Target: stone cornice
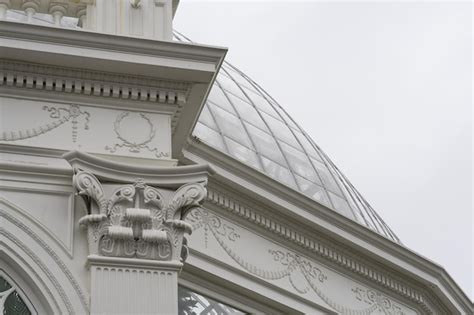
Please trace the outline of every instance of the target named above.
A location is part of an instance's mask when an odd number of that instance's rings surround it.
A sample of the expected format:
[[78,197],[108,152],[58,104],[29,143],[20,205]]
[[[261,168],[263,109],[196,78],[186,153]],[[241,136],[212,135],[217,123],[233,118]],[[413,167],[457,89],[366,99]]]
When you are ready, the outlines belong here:
[[126,266],[128,268],[141,268],[163,270],[180,270],[183,266],[183,262],[171,261],[157,261],[145,259],[135,259],[116,257],[111,257],[95,255],[89,255],[87,258],[87,265],[93,264],[97,266],[97,265],[122,267]]
[[72,174],[71,168],[60,168],[56,166],[42,165],[29,164],[16,161],[8,161],[0,160],[0,172],[25,173],[31,173],[35,174],[48,175],[53,177],[64,178],[69,178]]
[[[209,194],[222,195],[218,197],[210,197],[210,201],[250,222],[284,238],[333,262],[371,281],[396,292],[417,303],[426,304],[425,311],[433,304],[438,304],[430,300],[442,299],[446,305],[451,305],[450,311],[454,314],[468,314],[472,306],[470,300],[442,267],[424,258],[403,246],[399,245],[327,208],[258,172],[226,155],[203,144],[192,142],[185,153],[186,160],[215,163],[217,173],[213,178]],[[400,283],[385,276],[383,270],[370,273],[367,267],[353,265],[351,259],[344,261],[340,252],[351,248],[356,249],[358,257],[365,256],[395,271],[405,279],[416,281],[418,285],[403,288]],[[320,248],[315,237],[306,238],[302,232],[303,230],[310,231],[318,230],[332,241],[348,245],[335,252],[333,246]],[[249,206],[240,206],[241,198],[230,198],[228,193],[218,193],[213,187],[219,187],[222,192],[226,186],[231,187],[235,195],[244,196]],[[281,222],[296,222],[293,228],[284,223],[278,231],[278,216]],[[295,213],[295,205],[309,214],[305,216]],[[264,187],[271,195],[260,193],[256,187]],[[263,215],[262,209],[272,209],[269,216]],[[414,287],[421,285],[416,294]],[[425,294],[431,289],[432,294]]]
[[[0,55],[3,59],[13,61],[17,64],[42,64],[43,70],[59,72],[56,77],[45,74],[27,75],[20,73],[10,73],[0,76],[3,83],[0,87],[0,91],[6,91],[8,95],[44,96],[45,91],[53,95],[60,94],[83,99],[98,100],[91,97],[101,97],[105,103],[139,101],[143,104],[152,103],[158,108],[171,114],[172,148],[172,156],[179,154],[197,120],[203,104],[227,51],[223,48],[169,41],[161,41],[80,31],[10,22],[0,21]],[[60,68],[73,69],[81,69],[80,74],[86,73],[98,77],[89,82],[81,78],[68,79],[60,76]],[[129,86],[117,81],[119,76],[125,76]],[[140,77],[140,84],[135,83]]]
[[214,174],[213,169],[208,165],[193,165],[174,167],[156,167],[144,166],[140,164],[123,163],[113,161],[86,153],[78,151],[71,151],[63,155],[63,158],[69,162],[73,168],[84,168],[89,170],[94,173],[97,177],[104,180],[122,183],[132,182],[138,178],[142,179],[150,185],[158,185],[164,187],[176,187],[191,182],[207,182],[208,176]]
[[192,86],[191,82],[182,82],[156,79],[131,75],[61,67],[29,63],[0,59],[0,88],[8,94],[17,95],[19,91],[33,96],[43,92],[50,97],[52,93],[58,94],[61,99],[66,93],[75,99],[79,97],[95,98],[96,102],[103,106],[103,100],[97,102],[97,98],[106,99],[113,102],[115,107],[121,102],[126,102],[128,106],[132,102],[144,103],[149,107],[158,108],[160,112],[167,112],[172,115],[171,124],[172,131],[174,131],[179,120],[188,97],[191,92]]
[[[78,63],[82,68],[102,71],[109,70],[153,77],[158,76],[171,67],[177,70],[174,74],[177,80],[184,79],[187,75],[190,81],[199,82],[206,82],[214,75],[225,55],[226,49],[216,47],[177,42],[160,41],[74,30],[19,23],[0,21],[0,38],[2,38],[1,52],[7,53],[9,49],[15,48],[25,52],[24,56],[19,56],[22,60],[29,59],[37,60],[62,55],[50,64],[67,65],[71,59],[80,60],[91,58],[90,64]],[[39,43],[29,47],[22,45],[21,41]],[[60,46],[62,51],[50,50],[52,46]],[[137,55],[137,60],[130,60],[130,55]],[[28,51],[34,51],[34,55],[26,56]],[[98,59],[105,61],[100,63],[91,62]],[[118,63],[122,64],[120,68],[116,68]],[[78,49],[83,51],[78,56]],[[200,74],[205,76],[200,78]]]

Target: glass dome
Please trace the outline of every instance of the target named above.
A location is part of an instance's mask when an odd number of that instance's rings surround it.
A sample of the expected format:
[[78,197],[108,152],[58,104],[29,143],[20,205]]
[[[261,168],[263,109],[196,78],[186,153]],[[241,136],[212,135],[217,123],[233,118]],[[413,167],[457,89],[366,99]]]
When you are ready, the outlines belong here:
[[[251,79],[228,62],[224,61],[192,134],[206,144],[228,155],[309,197],[322,204],[396,242],[400,242],[398,238],[388,226],[326,155],[273,98]],[[174,32],[177,41],[191,41],[180,33]]]
[[[234,158],[326,206],[396,242],[400,243],[399,239],[382,219],[326,155],[273,98],[251,79],[229,63],[224,61],[193,132],[202,142]],[[41,25],[54,25],[51,14],[36,14],[31,23]],[[27,20],[24,11],[7,10],[7,21],[23,22]],[[76,18],[62,18],[61,28],[80,29]],[[178,41],[193,42],[188,38],[174,30],[174,39]]]

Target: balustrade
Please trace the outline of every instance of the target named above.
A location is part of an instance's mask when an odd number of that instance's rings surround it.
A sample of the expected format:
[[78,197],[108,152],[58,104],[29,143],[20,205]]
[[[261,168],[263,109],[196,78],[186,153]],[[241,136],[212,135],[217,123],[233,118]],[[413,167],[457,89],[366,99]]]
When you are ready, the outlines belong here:
[[178,0],[58,0],[0,0],[0,20],[14,21],[19,22],[80,29],[96,32],[161,40],[172,40],[172,19],[177,6]]

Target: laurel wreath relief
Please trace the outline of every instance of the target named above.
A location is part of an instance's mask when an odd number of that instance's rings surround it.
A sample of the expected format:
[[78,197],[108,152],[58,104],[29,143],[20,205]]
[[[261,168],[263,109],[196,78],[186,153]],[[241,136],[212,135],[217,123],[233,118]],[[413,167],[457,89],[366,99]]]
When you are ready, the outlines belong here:
[[[128,148],[130,153],[140,153],[142,149],[152,152],[158,158],[169,157],[169,153],[165,153],[158,150],[158,148],[153,148],[149,145],[156,135],[156,127],[148,116],[143,113],[122,112],[117,117],[114,123],[114,130],[118,139],[122,142],[120,143],[116,143],[111,146],[106,146],[105,149],[112,153],[116,152],[118,148]],[[126,130],[127,128],[124,124],[124,119],[131,118],[133,114],[136,118],[140,119],[141,123],[133,125],[133,128],[148,128],[145,138],[140,139],[132,139],[126,136]]]

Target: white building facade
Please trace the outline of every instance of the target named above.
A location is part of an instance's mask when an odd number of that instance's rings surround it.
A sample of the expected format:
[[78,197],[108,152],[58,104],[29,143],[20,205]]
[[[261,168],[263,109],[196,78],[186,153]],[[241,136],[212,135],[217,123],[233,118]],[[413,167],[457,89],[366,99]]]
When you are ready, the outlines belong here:
[[0,0],[0,310],[5,314],[361,314],[472,314],[472,303],[442,267],[405,248],[393,232],[322,151],[271,96],[239,70],[224,61],[227,49],[195,44],[179,33],[173,33],[172,23],[178,0],[80,0],[72,1],[26,0]]

